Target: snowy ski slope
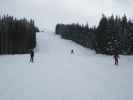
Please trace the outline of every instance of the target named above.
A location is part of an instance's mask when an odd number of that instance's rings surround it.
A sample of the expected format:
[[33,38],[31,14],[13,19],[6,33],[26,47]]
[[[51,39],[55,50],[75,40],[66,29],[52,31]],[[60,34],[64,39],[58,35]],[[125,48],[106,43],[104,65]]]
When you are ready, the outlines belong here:
[[[120,65],[116,67],[113,63],[113,60],[111,56],[107,56],[98,54],[98,55],[94,52],[85,48],[84,48],[77,44],[71,41],[62,39],[58,36],[51,32],[46,32],[42,33],[37,33],[37,40],[38,42],[35,55],[35,63],[29,63],[30,55],[10,55],[0,56],[0,100],[133,100],[133,56],[120,56]],[[71,49],[74,49],[74,54],[70,53]]]

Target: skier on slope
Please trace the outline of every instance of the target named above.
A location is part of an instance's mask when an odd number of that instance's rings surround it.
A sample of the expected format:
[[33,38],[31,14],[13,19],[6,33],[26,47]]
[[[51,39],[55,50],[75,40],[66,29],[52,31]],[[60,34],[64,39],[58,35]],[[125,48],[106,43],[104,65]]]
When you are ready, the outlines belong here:
[[115,63],[115,65],[118,65],[119,64],[119,60],[118,59],[120,58],[117,50],[114,50],[114,55],[113,56]]
[[34,51],[33,48],[30,52],[30,62],[34,62]]
[[71,50],[71,54],[74,54],[74,50],[72,48]]

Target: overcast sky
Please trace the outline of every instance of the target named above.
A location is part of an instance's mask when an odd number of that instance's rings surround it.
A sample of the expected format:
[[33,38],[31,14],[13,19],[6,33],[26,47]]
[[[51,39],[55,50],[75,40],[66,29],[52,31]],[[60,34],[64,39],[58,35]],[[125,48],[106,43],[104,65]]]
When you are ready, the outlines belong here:
[[104,14],[108,16],[109,16],[112,14],[121,16],[125,13],[126,14],[128,18],[132,19],[133,17],[133,0],[0,0],[0,13],[3,14],[7,14],[21,18],[23,17],[30,18],[34,19],[37,26],[41,29],[45,29],[54,30],[56,24],[59,23],[74,23],[72,22],[84,24],[88,22],[89,25],[97,25],[103,13]]

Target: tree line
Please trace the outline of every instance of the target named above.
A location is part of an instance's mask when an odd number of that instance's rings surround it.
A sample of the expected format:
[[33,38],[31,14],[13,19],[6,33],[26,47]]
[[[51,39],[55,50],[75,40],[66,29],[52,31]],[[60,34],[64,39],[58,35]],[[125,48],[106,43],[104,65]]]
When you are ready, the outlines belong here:
[[20,19],[18,19],[12,16],[6,15],[2,15],[4,16],[0,16],[0,54],[11,54],[24,53],[28,53],[30,49],[34,49],[36,46],[36,32],[40,31],[39,30],[35,25],[33,20],[29,20],[29,22],[26,18]]
[[98,26],[90,27],[89,28],[88,24],[84,25],[76,24],[58,24],[57,23],[55,31],[57,35],[58,34],[62,36],[62,38],[68,39],[74,41],[79,44],[88,48],[94,49],[96,52],[97,53],[108,54],[112,55],[117,49],[117,53],[126,55],[133,54],[133,23],[132,21],[127,19],[126,15],[125,15],[121,17],[115,16],[113,15],[109,17],[104,16],[106,15],[102,15],[102,17],[100,21]]

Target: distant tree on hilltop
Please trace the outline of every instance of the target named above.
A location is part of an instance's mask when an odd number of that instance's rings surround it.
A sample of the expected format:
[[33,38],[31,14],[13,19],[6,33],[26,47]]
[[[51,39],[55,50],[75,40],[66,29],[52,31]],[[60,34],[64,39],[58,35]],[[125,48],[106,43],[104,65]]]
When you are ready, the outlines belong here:
[[121,54],[133,54],[133,23],[131,20],[127,20],[126,14],[122,17],[115,16],[113,15],[109,17],[107,17],[104,15],[103,15],[100,21],[98,26],[96,27],[89,27],[88,24],[84,25],[74,24],[70,24],[64,25],[66,24],[57,24],[56,29],[56,34],[58,34],[62,36],[63,38],[75,41],[75,42],[84,46],[88,48],[94,49],[97,53],[108,54],[113,54],[114,52],[114,50],[116,50]]
[[36,47],[36,32],[40,30],[34,25],[34,21],[32,20],[29,21],[24,18],[25,19],[21,19],[17,20],[19,19],[12,17],[14,16],[3,15],[5,16],[0,16],[0,54],[7,54],[24,53],[28,53],[30,48],[31,49],[32,49]]

